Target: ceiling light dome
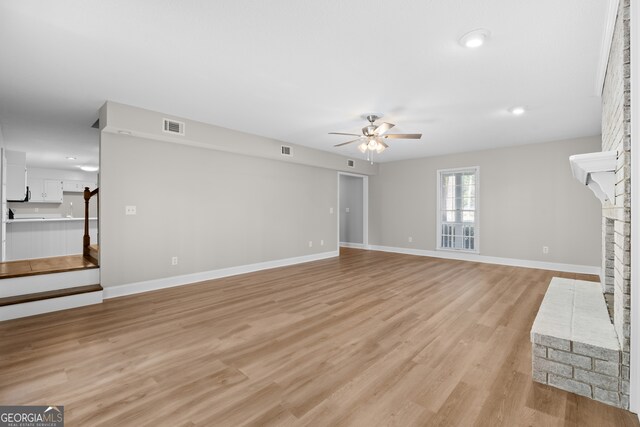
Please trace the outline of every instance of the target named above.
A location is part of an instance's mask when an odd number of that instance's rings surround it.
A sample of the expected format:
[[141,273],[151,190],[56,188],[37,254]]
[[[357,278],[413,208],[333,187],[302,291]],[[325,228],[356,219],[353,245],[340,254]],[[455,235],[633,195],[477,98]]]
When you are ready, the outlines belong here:
[[518,116],[524,114],[526,111],[524,107],[520,106],[515,106],[517,107],[513,107],[508,110],[511,114]]
[[459,43],[463,46],[469,48],[476,48],[482,46],[490,36],[490,32],[485,29],[476,29],[465,34],[459,39]]

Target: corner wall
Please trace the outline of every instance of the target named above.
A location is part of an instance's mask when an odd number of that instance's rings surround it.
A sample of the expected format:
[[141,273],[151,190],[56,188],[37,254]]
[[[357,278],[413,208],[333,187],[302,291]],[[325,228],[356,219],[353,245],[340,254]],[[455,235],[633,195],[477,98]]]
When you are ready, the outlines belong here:
[[[480,255],[529,261],[587,266],[591,271],[599,269],[601,254],[600,226],[601,222],[601,206],[590,190],[573,178],[568,159],[570,155],[598,151],[601,143],[599,136],[567,140],[379,164],[379,174],[370,178],[370,244],[397,248],[436,251],[437,169],[479,166],[479,233]],[[543,254],[542,246],[549,246],[549,254]],[[452,252],[438,251],[446,256]]]
[[601,263],[605,269],[603,285],[605,296],[622,351],[622,393],[629,394],[630,309],[630,297],[631,259],[630,246],[631,224],[631,209],[630,184],[631,162],[630,37],[630,0],[620,0],[608,62],[602,96],[603,113],[602,118],[602,151],[615,151],[617,155],[615,197],[614,203],[609,202],[603,206],[602,234],[604,250]]

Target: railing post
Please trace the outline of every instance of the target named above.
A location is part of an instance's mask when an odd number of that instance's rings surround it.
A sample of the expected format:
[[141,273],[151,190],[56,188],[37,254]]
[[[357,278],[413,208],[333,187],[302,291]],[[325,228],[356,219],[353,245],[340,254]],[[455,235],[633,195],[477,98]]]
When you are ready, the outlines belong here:
[[85,209],[84,224],[83,247],[83,255],[85,256],[89,254],[90,241],[89,228],[89,203],[91,196],[91,192],[89,187],[85,187],[84,192]]

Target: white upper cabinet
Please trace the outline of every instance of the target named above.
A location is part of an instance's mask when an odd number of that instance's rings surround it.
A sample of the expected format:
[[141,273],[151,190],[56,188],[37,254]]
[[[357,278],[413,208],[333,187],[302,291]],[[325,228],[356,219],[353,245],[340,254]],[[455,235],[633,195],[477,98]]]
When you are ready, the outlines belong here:
[[96,183],[92,182],[72,180],[65,180],[63,183],[63,192],[84,192],[85,187],[89,187],[90,190],[94,190],[97,186]]
[[60,180],[54,180],[34,178],[29,178],[28,181],[30,196],[29,202],[52,203],[62,203],[63,199],[63,182]]

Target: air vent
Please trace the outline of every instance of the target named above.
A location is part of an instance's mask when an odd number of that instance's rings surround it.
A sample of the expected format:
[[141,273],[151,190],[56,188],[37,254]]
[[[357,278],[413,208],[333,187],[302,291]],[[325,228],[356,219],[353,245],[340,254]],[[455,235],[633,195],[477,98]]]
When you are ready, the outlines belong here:
[[281,154],[284,156],[292,156],[292,151],[290,146],[281,145]]
[[185,124],[182,122],[177,121],[168,119],[163,119],[163,131],[169,133],[181,135],[184,135],[184,130]]
[[353,168],[355,167],[355,161],[351,159],[348,159],[347,162],[347,166]]

